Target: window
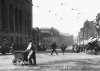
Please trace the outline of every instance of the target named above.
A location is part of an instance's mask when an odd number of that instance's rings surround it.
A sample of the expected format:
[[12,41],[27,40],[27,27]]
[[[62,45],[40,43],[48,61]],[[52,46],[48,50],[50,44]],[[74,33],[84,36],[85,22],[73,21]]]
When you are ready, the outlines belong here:
[[15,8],[15,31],[18,32],[18,10],[19,9]]
[[25,11],[25,32],[27,32],[27,13]]
[[13,44],[13,37],[11,37],[11,41]]
[[6,30],[6,20],[5,22],[6,18],[6,11],[5,7],[6,9],[5,4],[5,0],[1,0],[1,12],[2,24],[2,30]]
[[19,18],[19,29],[21,33],[22,31],[22,24],[23,22],[22,21],[23,15],[21,10],[20,9]]
[[29,28],[30,23],[30,19],[29,12],[27,14],[27,32],[29,32],[30,26]]
[[14,31],[14,27],[13,20],[13,6],[11,4],[9,7],[9,27],[10,31]]

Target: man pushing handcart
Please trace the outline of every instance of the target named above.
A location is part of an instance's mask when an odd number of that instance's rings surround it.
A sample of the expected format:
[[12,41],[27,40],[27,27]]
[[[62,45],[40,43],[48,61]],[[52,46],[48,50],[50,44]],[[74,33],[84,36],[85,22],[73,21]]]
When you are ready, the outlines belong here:
[[15,58],[13,60],[13,64],[23,64],[28,63],[34,65],[36,65],[36,60],[35,47],[32,42],[33,41],[30,41],[26,50],[24,51],[15,51],[14,54]]

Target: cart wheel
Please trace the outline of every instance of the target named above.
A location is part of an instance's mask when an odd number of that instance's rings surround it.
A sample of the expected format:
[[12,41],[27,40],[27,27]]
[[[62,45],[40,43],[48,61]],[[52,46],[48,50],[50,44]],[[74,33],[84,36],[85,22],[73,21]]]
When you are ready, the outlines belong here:
[[14,65],[17,65],[17,60],[15,59],[13,59],[12,62]]
[[20,58],[16,60],[18,61],[17,62],[16,61],[17,65],[22,65],[23,60]]

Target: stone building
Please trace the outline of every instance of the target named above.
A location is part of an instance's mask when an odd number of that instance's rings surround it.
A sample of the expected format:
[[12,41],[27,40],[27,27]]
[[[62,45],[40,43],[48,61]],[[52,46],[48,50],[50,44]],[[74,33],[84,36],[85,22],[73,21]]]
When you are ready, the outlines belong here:
[[59,36],[59,41],[60,39],[59,43],[60,45],[64,44],[68,46],[75,44],[74,43],[74,39],[73,35],[66,33],[60,33]]
[[48,49],[50,47],[53,42],[57,42],[58,45],[59,43],[59,31],[56,29],[52,27],[50,28],[33,28],[32,31],[33,40],[35,41],[33,41],[35,44],[36,45],[42,44],[40,45],[46,44],[44,45],[48,46]]
[[40,38],[41,34],[40,36],[40,31],[38,27],[34,28],[32,30],[32,35],[33,43],[37,46],[39,43]]
[[40,37],[41,35],[40,40],[41,44],[47,44],[49,47],[53,42],[57,42],[58,45],[59,43],[59,31],[56,29],[52,27],[50,28],[40,28],[40,34],[41,32]]
[[32,22],[32,0],[0,0],[0,43],[2,43],[3,38],[5,38],[9,41],[7,42],[11,42],[15,43],[16,49],[25,49],[21,47],[23,47],[23,46],[28,40],[31,36]]
[[97,36],[100,37],[100,13],[98,13],[96,17],[95,26],[97,32]]
[[[58,46],[62,45],[63,44],[69,45],[73,45],[73,41],[74,43],[73,39],[73,35],[72,35],[65,33],[61,34],[63,33],[59,32],[60,31],[52,27],[50,28],[33,28],[32,33],[33,39],[35,44],[38,45],[39,45],[39,42],[42,46],[44,43],[47,47],[47,49],[50,49],[51,48],[51,44],[54,42],[56,42]],[[60,48],[60,47],[59,46],[59,48]]]
[[97,34],[93,21],[89,21],[87,19],[84,23],[83,28],[81,28],[78,36],[79,36],[79,41],[86,40],[87,40],[92,37],[96,37],[97,35]]

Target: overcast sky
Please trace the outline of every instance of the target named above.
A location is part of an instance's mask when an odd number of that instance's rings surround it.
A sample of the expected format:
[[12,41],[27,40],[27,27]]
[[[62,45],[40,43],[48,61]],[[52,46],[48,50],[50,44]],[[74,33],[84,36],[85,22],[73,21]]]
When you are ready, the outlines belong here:
[[90,20],[94,20],[98,12],[99,14],[100,12],[100,0],[33,0],[33,27],[40,27],[38,28],[45,27],[49,27],[47,28],[53,27],[59,30],[60,32],[73,34],[74,35],[76,36],[78,33],[80,29],[81,28],[82,28],[84,21],[88,20],[86,19]]

